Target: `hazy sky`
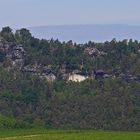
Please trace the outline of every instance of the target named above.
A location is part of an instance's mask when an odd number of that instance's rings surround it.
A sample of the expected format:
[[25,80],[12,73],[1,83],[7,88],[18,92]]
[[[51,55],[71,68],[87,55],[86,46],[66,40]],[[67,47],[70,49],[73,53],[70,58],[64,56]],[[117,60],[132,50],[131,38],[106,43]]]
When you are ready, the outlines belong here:
[[0,27],[8,25],[12,27],[12,28],[27,27],[44,25],[77,24],[125,24],[140,25],[140,0],[0,0]]

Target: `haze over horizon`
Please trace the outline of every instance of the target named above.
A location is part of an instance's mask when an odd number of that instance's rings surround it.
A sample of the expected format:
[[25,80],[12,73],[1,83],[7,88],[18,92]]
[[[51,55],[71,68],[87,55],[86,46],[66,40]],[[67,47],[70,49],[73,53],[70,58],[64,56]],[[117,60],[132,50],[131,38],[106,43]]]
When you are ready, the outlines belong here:
[[115,24],[105,25],[92,24],[88,25],[64,25],[46,26],[40,26],[32,27],[28,28],[35,37],[40,38],[49,39],[53,38],[54,39],[58,39],[61,41],[67,41],[71,40],[77,43],[84,43],[90,41],[88,40],[99,42],[109,41],[116,37],[117,40],[130,39],[136,40],[140,41],[140,26],[119,25]]
[[27,27],[47,25],[56,25],[89,24],[117,24],[136,25],[140,25],[140,8],[139,10],[140,1],[138,0],[84,0],[68,0],[70,1],[62,0],[23,0],[11,0],[13,1],[5,0],[0,0],[1,7],[0,10],[0,20],[1,18],[0,29],[4,26],[9,26],[13,28],[18,28]]

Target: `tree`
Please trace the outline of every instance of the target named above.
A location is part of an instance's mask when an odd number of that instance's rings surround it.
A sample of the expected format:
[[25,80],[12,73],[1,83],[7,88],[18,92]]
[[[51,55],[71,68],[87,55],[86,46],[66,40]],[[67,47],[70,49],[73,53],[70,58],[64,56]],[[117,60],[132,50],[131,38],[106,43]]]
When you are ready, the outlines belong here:
[[7,33],[11,33],[12,31],[12,30],[8,25],[7,27],[3,27],[1,33],[2,34]]
[[15,40],[14,39],[14,35],[11,28],[7,26],[8,27],[3,27],[1,33],[0,31],[0,36],[2,36],[6,41],[10,42],[14,42]]
[[6,56],[5,52],[4,52],[0,50],[0,62],[3,62],[4,61],[6,57],[4,56]]
[[16,31],[15,36],[17,42],[25,45],[26,44],[28,44],[32,38],[32,36],[29,30],[24,28],[21,29]]

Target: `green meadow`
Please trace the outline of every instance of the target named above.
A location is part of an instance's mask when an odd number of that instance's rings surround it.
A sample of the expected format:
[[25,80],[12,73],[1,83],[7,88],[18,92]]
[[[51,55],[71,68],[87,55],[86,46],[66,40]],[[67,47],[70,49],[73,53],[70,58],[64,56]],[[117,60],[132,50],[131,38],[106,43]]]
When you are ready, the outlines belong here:
[[42,129],[0,129],[0,140],[140,140],[140,132],[130,132],[108,131],[103,131],[85,130],[80,130],[82,131],[74,130],[49,130],[41,128]]

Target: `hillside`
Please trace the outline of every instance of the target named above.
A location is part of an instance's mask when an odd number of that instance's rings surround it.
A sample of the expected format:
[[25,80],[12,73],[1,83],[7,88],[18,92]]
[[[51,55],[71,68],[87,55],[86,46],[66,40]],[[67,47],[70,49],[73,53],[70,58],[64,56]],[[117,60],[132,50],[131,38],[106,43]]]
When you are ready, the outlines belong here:
[[48,128],[79,129],[91,129],[114,130],[140,130],[140,74],[140,42],[131,39],[129,40],[116,41],[116,39],[102,43],[90,42],[83,44],[76,44],[71,41],[65,42],[61,42],[58,40],[52,40],[34,38],[28,29],[21,29],[13,33],[11,27],[4,27],[0,33],[0,128],[11,128],[32,127],[40,125]]

